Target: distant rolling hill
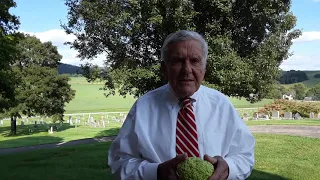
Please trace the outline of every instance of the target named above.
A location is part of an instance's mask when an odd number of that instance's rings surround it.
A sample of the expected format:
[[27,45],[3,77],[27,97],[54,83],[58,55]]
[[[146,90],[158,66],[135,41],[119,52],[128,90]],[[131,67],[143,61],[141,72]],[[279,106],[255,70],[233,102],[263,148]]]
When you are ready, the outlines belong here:
[[[315,78],[314,75],[319,74],[320,74],[320,70],[316,70],[318,71],[301,71],[305,73],[308,78],[308,80],[305,80],[299,83],[302,83],[309,88],[310,88],[320,83],[320,78]],[[282,83],[283,85],[287,85],[290,86],[296,83],[290,84],[286,84]],[[287,72],[289,71],[285,71],[283,72]]]
[[58,70],[59,74],[83,74],[83,69],[82,71],[81,67],[68,64],[61,63],[58,67]]
[[304,71],[307,75],[309,79],[310,80],[304,81],[302,82],[308,87],[312,87],[320,83],[320,78],[315,78],[314,75],[316,74],[320,74],[320,70],[318,71]]

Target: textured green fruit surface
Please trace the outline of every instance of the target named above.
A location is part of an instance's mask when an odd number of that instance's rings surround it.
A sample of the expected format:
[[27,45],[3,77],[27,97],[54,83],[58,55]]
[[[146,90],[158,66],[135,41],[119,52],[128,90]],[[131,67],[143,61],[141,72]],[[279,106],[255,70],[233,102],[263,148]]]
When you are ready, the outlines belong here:
[[213,165],[210,163],[206,161],[196,157],[190,157],[190,158],[179,164],[178,164],[177,168],[177,172],[179,176],[179,179],[184,180],[206,180],[211,176],[214,171]]

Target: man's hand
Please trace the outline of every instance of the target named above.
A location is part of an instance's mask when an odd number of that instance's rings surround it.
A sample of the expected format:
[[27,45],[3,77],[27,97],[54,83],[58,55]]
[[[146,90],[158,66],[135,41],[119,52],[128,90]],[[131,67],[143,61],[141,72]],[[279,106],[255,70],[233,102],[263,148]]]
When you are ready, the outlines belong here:
[[178,180],[178,177],[176,173],[176,166],[181,162],[187,159],[187,155],[185,154],[181,154],[172,159],[167,161],[160,164],[159,165],[157,171],[157,179],[160,180]]
[[214,171],[213,175],[207,180],[226,180],[228,178],[229,174],[229,167],[226,161],[220,156],[210,157],[211,156],[207,155],[208,154],[204,155],[204,159],[214,165]]

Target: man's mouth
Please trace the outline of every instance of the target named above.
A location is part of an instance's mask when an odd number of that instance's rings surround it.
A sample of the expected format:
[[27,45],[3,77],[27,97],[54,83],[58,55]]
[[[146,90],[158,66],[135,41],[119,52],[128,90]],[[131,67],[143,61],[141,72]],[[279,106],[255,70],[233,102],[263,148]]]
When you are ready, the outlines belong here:
[[191,79],[181,79],[183,80],[178,80],[184,82],[194,81]]

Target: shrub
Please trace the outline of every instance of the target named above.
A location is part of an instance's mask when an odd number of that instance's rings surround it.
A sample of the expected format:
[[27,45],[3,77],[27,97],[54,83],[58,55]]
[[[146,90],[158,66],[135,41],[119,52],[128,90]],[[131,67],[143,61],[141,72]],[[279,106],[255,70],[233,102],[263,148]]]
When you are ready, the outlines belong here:
[[300,117],[309,117],[309,114],[312,112],[316,113],[320,112],[320,102],[309,102],[295,101],[291,101],[280,99],[282,100],[275,100],[273,103],[267,104],[261,109],[258,111],[261,113],[263,113],[271,115],[272,111],[279,111],[281,117],[282,116],[283,116],[285,112],[292,112],[293,114],[298,113],[302,116]]
[[316,74],[315,73],[314,78],[320,78],[320,74]]

